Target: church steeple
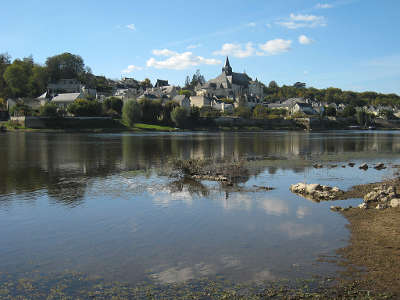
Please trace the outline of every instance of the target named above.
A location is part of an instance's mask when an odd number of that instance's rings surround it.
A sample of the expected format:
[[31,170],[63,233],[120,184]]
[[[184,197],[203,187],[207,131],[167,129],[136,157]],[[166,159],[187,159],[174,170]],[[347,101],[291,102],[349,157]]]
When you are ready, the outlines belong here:
[[227,55],[225,65],[222,69],[222,72],[229,76],[232,75],[232,68],[231,68],[228,56]]

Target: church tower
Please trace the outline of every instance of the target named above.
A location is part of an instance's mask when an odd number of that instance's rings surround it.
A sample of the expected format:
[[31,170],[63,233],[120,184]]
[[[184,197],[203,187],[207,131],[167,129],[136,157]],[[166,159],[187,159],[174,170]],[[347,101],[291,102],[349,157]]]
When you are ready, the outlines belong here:
[[227,76],[231,76],[232,74],[232,69],[230,65],[229,59],[227,56],[226,59],[225,65],[222,69],[222,72],[226,74]]

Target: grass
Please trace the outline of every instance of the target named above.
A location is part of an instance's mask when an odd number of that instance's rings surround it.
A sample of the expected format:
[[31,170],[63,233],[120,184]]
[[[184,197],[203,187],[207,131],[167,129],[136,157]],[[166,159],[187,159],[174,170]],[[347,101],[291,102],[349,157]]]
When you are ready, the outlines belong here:
[[150,124],[140,123],[135,123],[133,128],[131,129],[136,129],[148,131],[176,131],[177,129],[173,127]]

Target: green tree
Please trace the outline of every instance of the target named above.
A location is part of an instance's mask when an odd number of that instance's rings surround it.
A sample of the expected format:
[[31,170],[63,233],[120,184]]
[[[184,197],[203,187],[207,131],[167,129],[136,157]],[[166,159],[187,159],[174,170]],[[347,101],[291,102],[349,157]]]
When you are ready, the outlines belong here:
[[173,101],[166,101],[162,107],[161,117],[162,119],[162,123],[166,125],[172,125],[171,114],[174,108],[179,106],[180,105]]
[[109,97],[111,98],[107,98],[103,103],[103,107],[105,112],[110,111],[110,110],[114,111],[118,114],[121,115],[122,112],[123,102],[122,100],[116,97]]
[[188,97],[192,96],[192,92],[191,91],[186,89],[183,89],[179,91],[179,95],[186,95],[184,96]]
[[253,118],[256,119],[267,119],[268,117],[268,109],[262,105],[258,105],[254,108],[253,113]]
[[11,63],[11,57],[6,53],[2,53],[4,54],[0,54],[0,97],[6,98],[10,96],[10,92],[11,93],[7,84],[3,76],[5,71],[7,68]]
[[328,106],[325,110],[325,112],[324,112],[326,116],[336,116],[336,112],[337,113],[335,108],[331,106]]
[[33,113],[32,109],[28,106],[22,103],[18,103],[12,107],[10,111],[10,115],[13,116],[31,116]]
[[186,128],[188,124],[188,113],[186,109],[182,107],[175,107],[171,113],[171,119],[178,128]]
[[67,52],[47,58],[46,63],[50,81],[52,82],[56,82],[60,79],[80,79],[85,73],[85,65],[83,59],[79,55],[75,55]]
[[153,86],[150,80],[151,79],[145,78],[141,83],[140,81],[140,85],[143,89],[152,88]]
[[145,99],[139,101],[142,111],[142,118],[143,122],[148,123],[154,123],[158,122],[161,116],[161,114],[163,110],[162,105],[160,100],[150,100],[145,98]]
[[238,106],[235,110],[235,114],[240,117],[247,119],[250,119],[252,114],[251,109],[247,107],[243,106],[239,107]]
[[11,92],[12,96],[17,97],[24,97],[28,95],[30,90],[30,86],[29,84],[30,78],[32,74],[33,63],[29,61],[25,60],[22,61],[17,58],[12,64],[8,66],[3,75],[5,81]]
[[129,100],[123,105],[122,114],[122,118],[125,123],[126,124],[130,127],[133,127],[135,123],[136,123],[141,121],[142,114],[142,110],[140,104],[135,100]]
[[351,105],[347,105],[344,109],[342,113],[343,116],[346,117],[351,117],[355,116],[356,113],[356,109]]
[[46,103],[46,104],[40,107],[40,116],[54,117],[58,116],[57,106],[53,103]]
[[91,100],[81,99],[77,99],[67,107],[67,111],[72,114],[76,116],[87,116],[85,117],[94,116],[100,116],[102,113],[102,106],[100,102]]

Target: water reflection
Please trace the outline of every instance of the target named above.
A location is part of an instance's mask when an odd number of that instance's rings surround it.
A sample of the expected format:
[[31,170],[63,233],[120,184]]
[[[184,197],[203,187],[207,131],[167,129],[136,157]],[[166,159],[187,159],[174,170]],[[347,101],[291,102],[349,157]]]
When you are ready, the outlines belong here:
[[[349,155],[353,158],[365,159],[373,157],[396,155],[400,149],[400,137],[398,133],[390,132],[332,132],[320,134],[314,134],[299,132],[272,132],[268,133],[165,134],[154,135],[114,134],[108,135],[74,134],[10,133],[0,135],[0,149],[2,153],[0,164],[0,195],[45,189],[58,201],[68,205],[83,198],[90,178],[101,178],[124,171],[147,170],[154,168],[163,169],[172,158],[187,159],[191,158],[198,159],[219,158],[238,159],[244,156],[274,158],[269,165],[262,167],[273,175],[280,169],[288,169],[300,173],[310,166],[307,161],[342,157],[346,159]],[[207,193],[201,186],[194,187],[195,183],[185,182],[190,192]],[[183,185],[176,181],[174,189],[182,189]],[[250,178],[244,177],[243,183]]]

